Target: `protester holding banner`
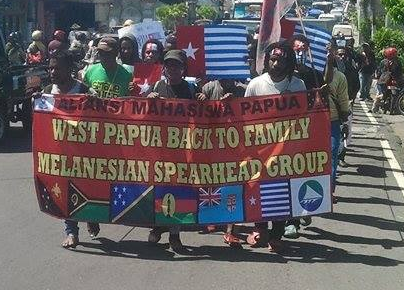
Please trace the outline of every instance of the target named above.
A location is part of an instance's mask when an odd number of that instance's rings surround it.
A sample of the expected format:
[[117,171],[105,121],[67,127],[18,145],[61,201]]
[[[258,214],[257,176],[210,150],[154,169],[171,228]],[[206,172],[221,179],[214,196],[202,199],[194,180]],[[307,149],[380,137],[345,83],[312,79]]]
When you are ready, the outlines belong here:
[[[86,94],[88,93],[95,94],[95,91],[85,85],[72,77],[73,63],[73,57],[71,53],[67,51],[61,51],[59,50],[50,55],[49,68],[51,84],[44,88],[43,93],[48,94],[62,94],[66,95],[73,94]],[[75,248],[79,242],[79,229],[77,221],[69,220],[65,220],[65,229],[66,237],[62,242],[61,246],[65,248]],[[96,236],[99,231],[99,225],[95,223],[87,223],[87,229],[91,236]]]
[[[181,50],[170,50],[164,55],[163,72],[165,79],[157,82],[154,87],[152,92],[148,96],[148,98],[166,98],[189,99],[196,99],[196,87],[183,79],[185,75],[187,59],[185,52]],[[180,226],[171,226],[169,229],[169,243],[171,248],[175,251],[181,251],[183,247],[180,237]],[[149,234],[148,241],[151,243],[157,243],[160,241],[162,233],[167,230],[163,227],[154,227]]]
[[84,76],[84,82],[95,90],[100,98],[114,98],[128,96],[129,94],[129,84],[132,80],[132,74],[127,71],[124,67],[116,62],[116,58],[118,54],[118,43],[114,38],[106,37],[100,40],[97,46],[100,62],[89,67]]
[[[245,97],[250,97],[267,95],[280,94],[291,92],[305,91],[306,87],[303,81],[297,77],[293,76],[296,65],[296,58],[295,53],[291,47],[287,42],[277,42],[269,46],[265,51],[264,70],[262,75],[253,79],[247,87]],[[273,221],[271,233],[268,233],[268,222],[255,223],[256,230],[248,236],[247,241],[251,246],[260,247],[268,245],[270,251],[276,252],[281,250],[282,246],[281,239],[284,233],[285,227],[285,221]]]
[[148,39],[150,40],[146,41],[142,47],[142,48],[141,54],[143,62],[152,64],[155,63],[163,63],[164,53],[164,49],[163,45],[159,40],[153,39]]

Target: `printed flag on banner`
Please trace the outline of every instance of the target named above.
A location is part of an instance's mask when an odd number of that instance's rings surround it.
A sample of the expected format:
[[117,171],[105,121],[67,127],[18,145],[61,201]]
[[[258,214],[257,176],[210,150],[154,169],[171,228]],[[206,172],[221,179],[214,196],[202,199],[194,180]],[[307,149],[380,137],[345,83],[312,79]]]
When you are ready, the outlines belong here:
[[263,220],[269,220],[281,217],[283,218],[291,216],[291,208],[290,185],[288,180],[279,180],[277,181],[272,181],[256,183],[250,183],[245,186],[245,199],[246,221]]
[[152,224],[154,221],[153,190],[153,186],[147,186],[132,184],[112,184],[111,187],[110,213],[112,222],[127,223],[135,223]]
[[48,190],[44,184],[39,178],[40,177],[36,177],[35,180],[37,191],[37,196],[40,208],[40,210],[49,214],[52,215],[59,217],[64,216],[61,209],[53,199],[51,192],[53,192]]
[[181,224],[189,224],[196,223],[197,201],[197,197],[196,188],[179,186],[155,186],[155,223],[158,225]]
[[134,67],[134,71],[135,71],[133,80],[134,86],[133,92],[135,95],[139,95],[145,98],[152,89],[155,83],[161,80],[162,72],[162,64],[156,64],[136,63]]
[[243,207],[243,186],[228,186],[216,188],[199,188],[199,207],[198,220],[200,224],[219,223],[227,223],[240,222],[244,220]]
[[264,67],[265,49],[271,44],[279,41],[281,36],[281,26],[280,22],[282,17],[287,13],[294,4],[295,0],[267,0],[263,2],[262,9],[260,26],[257,49],[256,66],[256,70],[260,75]]
[[[312,53],[314,68],[319,71],[323,72],[325,68],[327,57],[327,52],[326,45],[332,40],[332,36],[329,32],[324,29],[317,27],[309,25],[304,25],[304,30],[303,32],[303,28],[299,22],[297,22],[286,20],[282,20],[281,24],[282,26],[282,32],[281,36],[283,39],[287,39],[294,35],[298,35],[299,34],[304,35],[305,32],[308,39],[310,43],[310,48]],[[311,67],[311,63],[309,58],[307,58],[307,65]]]
[[231,25],[210,25],[208,26],[181,26],[177,28],[177,46],[187,54],[188,62],[187,75],[193,77],[203,77],[209,80],[224,79],[229,79],[244,80],[251,77],[248,62],[247,36],[248,32],[245,26]]
[[319,214],[329,212],[331,211],[332,206],[330,190],[330,175],[319,176],[306,178],[296,178],[290,180],[291,190],[295,193],[292,197],[293,215],[294,217]]
[[69,182],[68,187],[68,203],[69,217],[70,217],[76,220],[90,220],[94,222],[109,222],[109,202],[101,200],[89,200],[86,196],[73,182]]

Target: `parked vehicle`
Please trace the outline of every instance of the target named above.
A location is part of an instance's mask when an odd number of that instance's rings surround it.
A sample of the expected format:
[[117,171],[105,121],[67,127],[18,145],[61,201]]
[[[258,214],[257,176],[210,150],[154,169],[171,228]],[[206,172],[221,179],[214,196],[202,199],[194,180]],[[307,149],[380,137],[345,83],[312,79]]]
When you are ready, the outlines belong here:
[[399,114],[404,115],[404,88],[400,88],[396,85],[395,81],[387,86],[387,90],[383,97],[382,110],[385,115],[388,111],[390,115]]

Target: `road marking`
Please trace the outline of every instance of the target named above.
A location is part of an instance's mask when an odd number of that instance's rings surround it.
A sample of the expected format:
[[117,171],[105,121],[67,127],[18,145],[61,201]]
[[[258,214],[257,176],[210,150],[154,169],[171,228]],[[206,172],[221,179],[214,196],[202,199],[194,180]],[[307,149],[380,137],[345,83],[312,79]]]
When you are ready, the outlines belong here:
[[[398,185],[399,186],[404,198],[404,175],[402,169],[394,155],[393,151],[388,141],[386,140],[382,140],[380,141],[382,148],[383,152],[388,161]],[[360,103],[366,115],[369,119],[372,124],[375,125],[379,125],[378,121],[376,119],[373,115],[374,114],[370,113],[368,108],[365,102],[361,101]]]

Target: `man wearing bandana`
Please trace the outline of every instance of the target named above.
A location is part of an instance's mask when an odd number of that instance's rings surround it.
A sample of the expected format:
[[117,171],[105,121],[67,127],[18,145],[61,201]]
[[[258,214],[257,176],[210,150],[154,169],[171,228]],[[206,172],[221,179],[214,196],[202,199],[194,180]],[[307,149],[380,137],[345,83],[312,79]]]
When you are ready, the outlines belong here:
[[[262,75],[255,78],[249,83],[246,90],[245,97],[249,97],[271,95],[282,94],[290,92],[306,91],[306,86],[302,80],[293,75],[296,64],[296,58],[295,53],[290,45],[285,42],[279,42],[270,45],[267,49],[265,54],[264,71]],[[247,240],[250,245],[254,247],[262,247],[267,246],[271,252],[277,252],[282,250],[282,246],[281,239],[284,233],[285,227],[285,221],[272,221],[272,229],[270,233],[268,231],[268,222],[255,223],[256,230],[248,236]]]

